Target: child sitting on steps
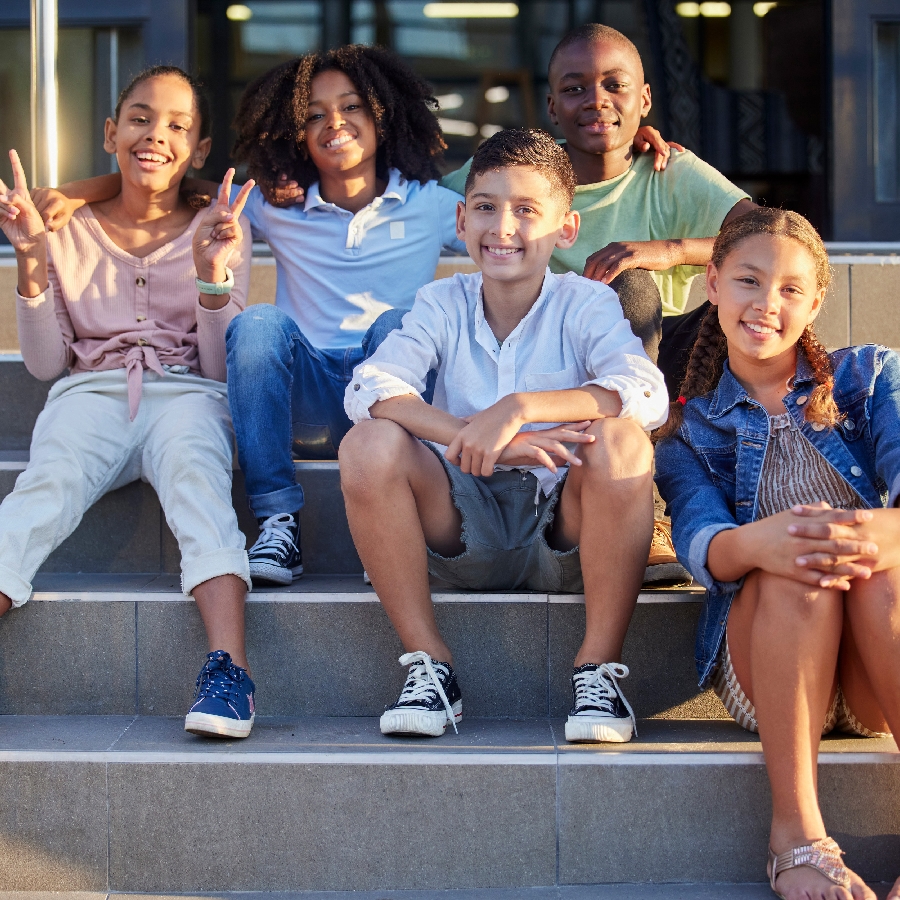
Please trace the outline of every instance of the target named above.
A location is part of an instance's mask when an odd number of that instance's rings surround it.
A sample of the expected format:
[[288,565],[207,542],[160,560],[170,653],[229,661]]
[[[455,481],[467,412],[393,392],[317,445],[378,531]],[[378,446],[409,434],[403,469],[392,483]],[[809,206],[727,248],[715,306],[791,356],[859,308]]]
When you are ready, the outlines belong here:
[[[768,874],[773,891],[790,900],[874,900],[875,895],[842,863],[840,847],[827,835],[817,799],[817,753],[821,735],[835,729],[863,737],[900,733],[900,452],[900,360],[892,350],[868,344],[827,353],[812,331],[831,277],[826,249],[812,226],[797,213],[758,208],[726,225],[716,240],[707,275],[708,311],[690,357],[687,372],[656,449],[657,481],[671,511],[677,555],[708,591],[697,634],[697,658],[702,687],[711,683],[735,721],[760,735],[773,798]],[[900,898],[900,880],[889,896]]]
[[[429,588],[429,572],[461,588],[584,592],[588,625],[573,673],[574,706],[566,727],[567,740],[626,741],[633,735],[634,717],[617,681],[629,672],[620,662],[623,642],[639,591],[653,528],[651,445],[644,431],[664,421],[667,397],[663,380],[625,321],[615,294],[604,285],[574,275],[556,276],[546,269],[553,247],[570,246],[577,238],[579,214],[569,211],[576,181],[567,154],[547,133],[536,130],[509,130],[487,139],[476,152],[457,215],[457,231],[481,272],[436,282],[421,289],[412,310],[369,360],[358,366],[346,391],[346,410],[355,423],[340,448],[341,479],[352,536],[374,587],[407,652],[400,661],[410,669],[400,698],[381,718],[381,732],[439,735],[462,718],[462,703],[451,652],[437,629]],[[438,371],[433,406],[419,396],[430,370]]]
[[197,84],[179,68],[158,66],[139,74],[121,94],[113,118],[106,119],[104,148],[117,156],[122,188],[113,198],[81,209],[64,229],[49,236],[28,192],[18,156],[12,150],[14,189],[0,182],[0,225],[15,249],[18,268],[17,315],[22,356],[30,373],[47,381],[70,369],[71,373],[54,384],[35,426],[28,465],[0,507],[0,615],[29,601],[34,573],[77,526],[86,510],[106,493],[141,478],[152,484],[181,551],[182,590],[197,602],[211,650],[197,680],[197,696],[184,726],[197,734],[247,737],[254,721],[254,690],[245,653],[244,604],[250,581],[245,544],[231,502],[233,439],[225,380],[225,331],[245,304],[250,258],[239,219],[250,185],[229,205],[230,169],[217,205],[194,210],[180,190],[188,167],[201,167],[210,149],[208,108]]

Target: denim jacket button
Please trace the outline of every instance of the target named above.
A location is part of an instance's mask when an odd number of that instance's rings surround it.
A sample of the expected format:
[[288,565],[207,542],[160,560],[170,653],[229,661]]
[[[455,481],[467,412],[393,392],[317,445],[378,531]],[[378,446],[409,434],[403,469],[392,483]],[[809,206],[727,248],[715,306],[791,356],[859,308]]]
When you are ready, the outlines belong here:
[[795,401],[796,405],[801,406],[807,402],[808,398],[806,395],[802,395],[797,397]]
[[816,422],[811,424],[811,426],[814,431],[821,432],[826,427],[822,423]]
[[855,477],[860,477],[863,473],[861,468],[857,466],[853,466],[850,470],[851,474]]
[[855,422],[851,419],[847,418],[844,422],[844,426],[847,431],[853,431],[855,428]]

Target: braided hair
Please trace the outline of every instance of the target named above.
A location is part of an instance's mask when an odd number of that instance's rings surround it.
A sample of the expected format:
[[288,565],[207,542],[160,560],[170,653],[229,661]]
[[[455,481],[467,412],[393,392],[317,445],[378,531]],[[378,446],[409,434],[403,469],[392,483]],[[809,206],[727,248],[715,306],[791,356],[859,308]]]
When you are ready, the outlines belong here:
[[378,145],[375,166],[379,177],[387,179],[389,167],[397,168],[406,179],[423,183],[440,176],[438,164],[446,147],[436,115],[438,104],[426,82],[421,79],[395,54],[382,48],[357,44],[305,55],[275,67],[252,82],[242,96],[233,126],[238,135],[232,153],[236,160],[247,164],[249,174],[266,190],[273,189],[279,175],[286,174],[305,190],[320,177],[306,147],[306,126],[312,81],[317,74],[330,70],[344,72],[366,103],[375,123]]
[[[802,245],[811,255],[815,265],[817,290],[827,288],[831,280],[831,270],[825,247],[817,231],[803,216],[791,211],[767,208],[756,208],[725,225],[715,240],[711,263],[719,269],[729,254],[748,238],[762,234],[788,238]],[[719,323],[718,308],[712,305],[703,320],[689,359],[684,379],[680,387],[678,400],[671,403],[667,422],[654,432],[653,438],[657,441],[676,433],[682,424],[684,403],[693,398],[703,396],[715,388],[721,378],[727,353],[727,341]],[[806,421],[833,427],[843,418],[833,398],[834,376],[831,359],[809,324],[796,342],[811,366],[816,386],[811,393],[804,413]]]

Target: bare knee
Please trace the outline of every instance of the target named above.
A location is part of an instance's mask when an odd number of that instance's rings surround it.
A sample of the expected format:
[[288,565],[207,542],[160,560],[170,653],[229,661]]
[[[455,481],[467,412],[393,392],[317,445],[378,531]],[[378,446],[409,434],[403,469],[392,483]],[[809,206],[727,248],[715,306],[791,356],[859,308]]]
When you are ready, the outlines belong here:
[[800,627],[843,615],[843,592],[832,589],[825,589],[759,570],[754,570],[745,581],[745,590],[752,584],[755,589],[761,609],[777,610],[780,617],[789,616]]
[[578,452],[583,461],[584,475],[608,482],[615,482],[636,487],[650,484],[652,476],[652,446],[647,436],[637,424],[628,419],[608,418],[594,421],[587,431],[595,436],[595,441],[590,444],[581,445]]
[[342,489],[345,494],[364,492],[373,484],[397,477],[403,471],[402,460],[414,438],[401,426],[392,421],[383,419],[369,419],[354,425],[341,442],[338,453]]

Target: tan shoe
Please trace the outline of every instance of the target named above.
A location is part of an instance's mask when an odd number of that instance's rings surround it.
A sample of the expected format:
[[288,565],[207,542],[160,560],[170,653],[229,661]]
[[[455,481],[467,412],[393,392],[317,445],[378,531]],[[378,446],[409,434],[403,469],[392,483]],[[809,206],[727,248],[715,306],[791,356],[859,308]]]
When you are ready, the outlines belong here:
[[655,520],[653,538],[651,543],[647,565],[642,584],[668,583],[682,585],[690,585],[693,581],[692,576],[677,560],[671,535],[671,524],[660,520]]

